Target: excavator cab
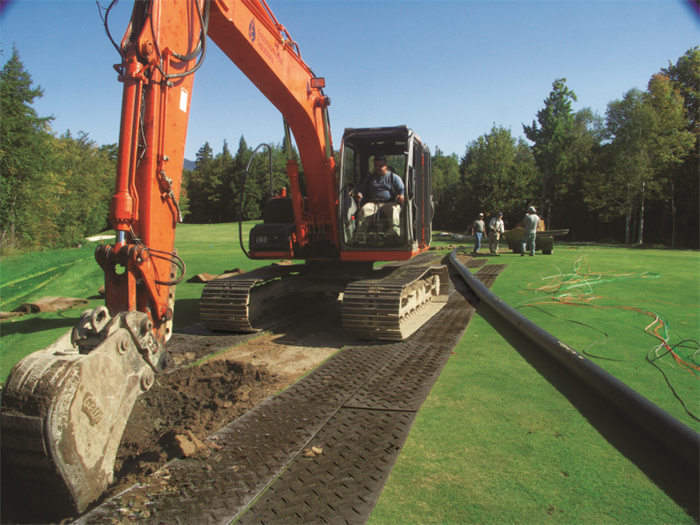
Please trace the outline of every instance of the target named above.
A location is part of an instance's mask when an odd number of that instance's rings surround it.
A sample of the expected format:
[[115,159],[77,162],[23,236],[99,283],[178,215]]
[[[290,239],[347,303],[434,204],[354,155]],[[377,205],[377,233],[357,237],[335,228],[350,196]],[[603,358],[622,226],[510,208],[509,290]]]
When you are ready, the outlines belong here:
[[[339,167],[339,215],[341,252],[355,251],[367,253],[381,251],[410,253],[423,250],[429,245],[431,234],[432,205],[430,179],[430,152],[415,132],[405,126],[382,128],[346,129],[341,146],[341,157]],[[374,159],[380,156],[385,157],[388,170],[400,177],[404,187],[404,203],[394,200],[375,202],[361,214],[362,207],[371,201],[366,194],[359,203],[356,196],[363,181],[372,176]]]

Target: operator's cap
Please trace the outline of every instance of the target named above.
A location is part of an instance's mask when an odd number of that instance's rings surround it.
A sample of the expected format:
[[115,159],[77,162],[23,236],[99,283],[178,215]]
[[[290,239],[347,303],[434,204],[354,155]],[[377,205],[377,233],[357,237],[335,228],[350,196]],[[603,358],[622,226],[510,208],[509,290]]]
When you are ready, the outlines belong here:
[[386,163],[386,157],[383,155],[375,155],[373,161],[376,162],[381,162]]

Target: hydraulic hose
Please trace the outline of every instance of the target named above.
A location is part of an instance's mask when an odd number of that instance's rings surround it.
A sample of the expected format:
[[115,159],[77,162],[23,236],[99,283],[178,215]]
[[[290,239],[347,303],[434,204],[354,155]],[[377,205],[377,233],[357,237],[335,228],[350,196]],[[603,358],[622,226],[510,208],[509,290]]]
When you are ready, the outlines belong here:
[[256,154],[262,147],[266,147],[268,151],[269,157],[270,181],[270,188],[269,192],[271,198],[273,193],[273,178],[272,155],[272,149],[270,145],[265,143],[260,143],[253,151],[245,169],[240,190],[239,209],[239,241],[241,249],[247,258],[255,260],[255,257],[251,256],[244,246],[242,231],[243,213],[243,207],[245,188],[250,167]]
[[571,372],[627,416],[672,452],[686,462],[694,469],[700,469],[700,434],[677,419],[564,343],[538,326],[512,307],[504,302],[476,278],[457,258],[458,247],[450,253],[450,261],[472,291],[514,328],[563,365]]

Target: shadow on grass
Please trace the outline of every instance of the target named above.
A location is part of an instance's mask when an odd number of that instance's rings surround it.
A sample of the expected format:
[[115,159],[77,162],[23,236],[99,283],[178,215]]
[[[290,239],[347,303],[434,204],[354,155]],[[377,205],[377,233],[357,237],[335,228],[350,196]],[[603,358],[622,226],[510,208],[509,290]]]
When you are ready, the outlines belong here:
[[197,323],[200,322],[199,303],[199,299],[191,298],[185,299],[176,299],[175,302],[174,309],[173,330],[179,330]]
[[689,465],[652,438],[647,438],[646,432],[630,419],[621,416],[622,412],[609,404],[609,402],[542,350],[522,336],[489,307],[482,305],[477,311],[492,327],[500,333],[525,360],[569,401],[609,443],[633,463],[696,521],[700,520],[700,481],[697,475],[697,466]]
[[30,314],[24,317],[15,318],[14,320],[3,322],[0,326],[0,330],[3,336],[18,334],[26,334],[33,333],[60,328],[68,329],[73,327],[79,322],[79,313],[64,317],[59,311],[58,318],[51,318],[39,317],[34,314]]
[[[59,311],[55,314],[30,314],[5,321],[0,326],[1,335],[27,334],[60,328],[72,328],[78,324],[82,310],[78,309]],[[200,319],[198,299],[176,299],[174,311],[175,311],[174,326],[175,330],[198,323]],[[43,317],[47,315],[55,315],[58,317]],[[104,299],[100,297],[93,297],[97,299]],[[84,309],[95,307],[91,306]]]

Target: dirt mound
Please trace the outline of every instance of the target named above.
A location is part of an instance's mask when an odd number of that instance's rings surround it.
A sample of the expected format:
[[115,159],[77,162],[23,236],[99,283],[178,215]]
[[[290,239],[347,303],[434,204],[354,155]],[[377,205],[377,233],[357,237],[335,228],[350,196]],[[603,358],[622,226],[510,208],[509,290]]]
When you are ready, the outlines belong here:
[[115,485],[110,489],[109,494],[117,493],[152,473],[172,458],[209,453],[202,443],[206,437],[235,419],[284,386],[286,378],[269,372],[266,368],[228,359],[209,362],[199,366],[183,368],[157,378],[154,386],[137,400],[122,438],[115,466]]
[[[152,389],[138,397],[122,438],[115,465],[115,482],[96,504],[122,492],[136,483],[161,483],[162,476],[155,481],[151,476],[169,461],[177,457],[211,454],[216,443],[205,438],[233,421],[268,397],[282,390],[350,342],[340,324],[340,309],[339,305],[309,305],[301,320],[262,334],[224,334],[211,332],[200,323],[174,334],[167,346],[178,369],[168,374],[158,375]],[[11,473],[2,470],[0,523],[44,523],[41,510],[24,504],[23,495],[15,492]],[[126,522],[134,521],[126,515]]]

